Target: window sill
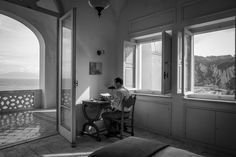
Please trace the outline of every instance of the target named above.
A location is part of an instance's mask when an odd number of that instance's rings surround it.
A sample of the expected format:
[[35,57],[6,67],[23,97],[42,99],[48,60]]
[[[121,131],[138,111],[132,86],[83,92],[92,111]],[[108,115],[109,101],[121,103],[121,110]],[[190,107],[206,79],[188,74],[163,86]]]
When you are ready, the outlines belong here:
[[234,97],[220,96],[206,95],[190,94],[183,97],[185,98],[183,99],[190,100],[202,101],[209,102],[218,102],[223,103],[221,102],[226,103],[235,104],[236,100],[235,101]]
[[140,96],[145,96],[154,97],[167,98],[171,98],[173,97],[169,94],[164,95],[156,94],[142,93],[138,92],[134,92],[135,95]]

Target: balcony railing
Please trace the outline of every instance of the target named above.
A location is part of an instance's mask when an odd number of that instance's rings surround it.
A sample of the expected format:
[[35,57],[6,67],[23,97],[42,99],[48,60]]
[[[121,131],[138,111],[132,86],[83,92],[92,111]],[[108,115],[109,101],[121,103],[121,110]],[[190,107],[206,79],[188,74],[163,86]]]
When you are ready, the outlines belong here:
[[0,91],[0,113],[18,111],[34,109],[38,109],[41,108],[42,90],[40,89],[36,89],[38,90],[24,90],[6,91]]

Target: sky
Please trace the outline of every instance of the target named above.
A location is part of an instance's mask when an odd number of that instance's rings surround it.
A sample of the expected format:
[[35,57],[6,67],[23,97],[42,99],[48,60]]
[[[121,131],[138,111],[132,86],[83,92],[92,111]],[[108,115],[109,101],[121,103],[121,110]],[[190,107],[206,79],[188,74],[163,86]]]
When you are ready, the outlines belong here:
[[225,55],[229,55],[229,54],[233,56],[235,55],[235,28],[231,28],[233,29],[230,29],[219,31],[207,33],[196,35],[194,35],[194,54],[200,56],[212,56]]
[[27,27],[23,24],[7,16],[0,14],[0,75],[5,73],[14,72],[21,72],[34,73],[38,75],[39,75],[39,43],[37,38],[35,34]]
[[[0,14],[0,75],[5,73],[12,72],[25,72],[39,74],[39,43],[37,38],[34,33],[23,24],[7,16]],[[226,30],[208,33],[203,34],[194,36],[194,51],[195,55],[205,56],[218,55],[223,55],[221,54],[227,55],[229,54],[233,56],[235,55],[235,28]]]

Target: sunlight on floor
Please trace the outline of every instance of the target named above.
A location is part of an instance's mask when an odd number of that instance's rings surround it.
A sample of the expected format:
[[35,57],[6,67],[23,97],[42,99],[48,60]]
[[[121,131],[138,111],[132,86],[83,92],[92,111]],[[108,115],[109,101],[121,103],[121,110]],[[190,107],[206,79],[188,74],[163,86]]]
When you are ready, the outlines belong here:
[[36,110],[30,112],[56,112],[56,109],[46,109],[42,110]]
[[11,113],[8,113],[0,114],[0,148],[2,148],[6,147],[26,141],[32,140],[43,137],[56,134],[57,133],[56,128],[56,110],[36,110],[34,111],[23,111]]
[[81,157],[86,157],[93,152],[81,152],[79,153],[67,153],[53,154],[46,154],[41,156],[44,157],[68,157],[72,156]]

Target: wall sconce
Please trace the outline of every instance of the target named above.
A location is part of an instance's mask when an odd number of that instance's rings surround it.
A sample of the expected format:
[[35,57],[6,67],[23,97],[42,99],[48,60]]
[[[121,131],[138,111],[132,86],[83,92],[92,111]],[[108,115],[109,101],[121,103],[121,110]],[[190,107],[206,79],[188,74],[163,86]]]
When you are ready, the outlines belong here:
[[110,0],[88,0],[89,5],[93,8],[97,10],[99,18],[100,18],[101,14],[102,11],[110,6]]
[[103,54],[105,54],[105,50],[97,50],[97,55],[99,56]]

